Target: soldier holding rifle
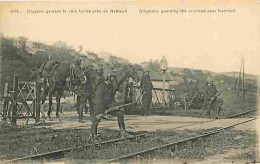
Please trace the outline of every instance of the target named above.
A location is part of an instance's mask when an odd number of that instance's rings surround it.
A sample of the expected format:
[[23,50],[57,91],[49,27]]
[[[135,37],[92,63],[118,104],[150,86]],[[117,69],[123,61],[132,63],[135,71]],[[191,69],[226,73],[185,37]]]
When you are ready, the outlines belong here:
[[117,105],[124,103],[124,98],[123,100],[124,95],[123,92],[119,92],[118,90],[115,96],[114,91],[113,81],[115,77],[113,75],[109,75],[107,79],[104,78],[102,71],[98,74],[97,81],[95,88],[95,94],[93,98],[94,108],[94,113],[92,117],[91,118],[92,123],[91,126],[92,138],[96,141],[98,136],[97,133],[97,127],[101,119],[104,115],[108,113],[112,115],[117,116],[118,124],[120,132],[120,136],[124,138],[127,137],[131,136],[130,134],[126,132],[124,120],[124,111],[120,109],[126,106],[125,105],[119,106]]
[[207,84],[204,88],[205,108],[206,106],[207,111],[207,115],[210,116],[210,110],[212,109],[216,109],[216,118],[219,118],[219,115],[223,104],[223,100],[219,97],[221,93],[227,89],[227,88],[223,90],[220,92],[217,91],[216,87],[213,82],[213,80],[211,80],[211,81],[207,83]]

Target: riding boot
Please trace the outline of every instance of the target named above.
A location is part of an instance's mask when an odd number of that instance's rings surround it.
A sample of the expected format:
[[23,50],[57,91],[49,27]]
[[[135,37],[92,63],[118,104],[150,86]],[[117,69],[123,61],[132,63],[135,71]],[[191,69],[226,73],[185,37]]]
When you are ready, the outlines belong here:
[[93,116],[94,112],[94,109],[92,105],[90,105],[89,109],[90,107],[90,116]]
[[219,118],[220,110],[221,112],[221,108],[222,107],[218,108],[216,118]]
[[79,109],[79,121],[80,123],[84,123],[83,118],[83,108],[81,106]]
[[207,111],[207,116],[210,117],[210,110],[211,106],[208,106]]
[[97,136],[97,125],[94,121],[91,125],[91,129],[92,137],[93,138]]
[[124,131],[125,130],[124,117],[123,113],[122,112],[118,112],[117,115],[118,124],[119,128],[120,131]]
[[89,113],[88,112],[88,108],[86,104],[84,110],[85,108],[85,114]]

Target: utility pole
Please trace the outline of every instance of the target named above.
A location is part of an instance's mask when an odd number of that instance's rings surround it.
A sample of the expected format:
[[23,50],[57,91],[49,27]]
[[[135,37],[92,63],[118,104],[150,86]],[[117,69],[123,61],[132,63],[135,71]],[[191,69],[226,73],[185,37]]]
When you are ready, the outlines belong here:
[[233,84],[233,92],[235,89],[235,71],[234,71]]
[[245,81],[244,72],[244,58],[242,58],[243,69],[242,80],[242,96],[243,96],[242,98],[243,102],[245,97],[244,96],[244,79]]
[[241,63],[240,70],[238,79],[237,88],[237,100],[239,96],[239,85],[241,81],[241,73],[242,65],[242,61]]

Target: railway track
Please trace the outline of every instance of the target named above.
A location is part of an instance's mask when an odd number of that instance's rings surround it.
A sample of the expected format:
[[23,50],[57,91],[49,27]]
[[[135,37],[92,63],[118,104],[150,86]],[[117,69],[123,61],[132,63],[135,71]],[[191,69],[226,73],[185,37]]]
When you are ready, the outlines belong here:
[[[64,154],[77,149],[81,148],[85,148],[98,145],[106,145],[126,140],[136,139],[147,136],[147,134],[140,134],[142,135],[138,135],[131,137],[123,139],[116,139],[105,141],[98,143],[94,144],[90,144],[76,147],[72,147],[55,151],[48,152],[25,157],[18,158],[10,160],[3,161],[3,163],[13,163],[21,161],[31,160],[42,159],[44,158],[49,159],[56,159],[64,157]],[[248,121],[245,121],[241,123],[230,126],[224,128],[220,128],[216,130],[208,132],[205,134],[199,135],[201,136],[194,137],[177,142],[172,143],[150,149],[120,157],[116,159],[113,159],[106,161],[107,163],[119,160],[130,158],[139,155],[145,154],[165,147],[169,147],[173,145],[178,145],[178,144],[194,140],[198,138],[204,137],[215,134],[221,131],[231,127],[251,121],[255,120],[257,118],[253,118]],[[237,114],[233,115],[220,119],[233,118],[247,114],[255,111],[257,110],[252,110],[244,112]],[[219,119],[216,119],[212,120],[196,124],[193,124],[177,127],[172,130],[185,127],[197,125],[205,123],[212,122]],[[64,130],[56,130],[59,131],[75,130],[75,126],[74,128],[67,128]],[[55,130],[49,130],[51,131],[45,131],[47,132],[45,133],[57,131]]]
[[[258,109],[254,109],[252,110],[236,114],[221,118],[220,119],[223,119],[237,118],[237,117],[245,115],[249,113],[256,112],[257,110]],[[173,130],[180,129],[181,128],[193,126],[202,124],[212,122],[218,120],[220,120],[218,119],[215,119],[207,121],[194,124],[191,124],[177,127],[172,129]]]
[[58,159],[64,157],[64,154],[70,152],[70,151],[82,148],[86,148],[99,145],[103,145],[115,143],[121,141],[128,140],[132,140],[144,137],[147,135],[145,134],[139,134],[141,135],[137,135],[130,137],[125,138],[121,138],[105,141],[98,143],[90,144],[76,147],[72,147],[70,148],[58,150],[40,154],[24,157],[14,159],[10,160],[3,161],[3,163],[14,163],[22,161],[33,160],[46,158],[47,159]]
[[178,146],[178,145],[183,144],[187,144],[185,143],[191,142],[195,140],[197,140],[201,138],[208,137],[216,134],[222,131],[233,127],[238,125],[246,123],[257,119],[255,118],[235,124],[222,128],[221,128],[207,132],[201,135],[193,137],[176,142],[171,143],[156,147],[144,150],[130,154],[118,157],[119,158],[111,159],[103,162],[105,163],[120,162],[122,160],[128,159],[132,159],[138,156],[139,157],[149,154],[153,153],[161,149],[167,149],[167,148],[175,146],[176,150]]

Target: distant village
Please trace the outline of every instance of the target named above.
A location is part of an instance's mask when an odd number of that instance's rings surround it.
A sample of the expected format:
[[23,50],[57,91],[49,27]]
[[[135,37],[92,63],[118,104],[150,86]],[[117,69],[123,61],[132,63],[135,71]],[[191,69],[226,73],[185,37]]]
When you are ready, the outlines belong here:
[[[92,61],[100,63],[109,63],[113,65],[118,64],[130,63],[128,60],[114,55],[108,52],[96,52],[89,50],[84,50],[82,45],[75,47],[69,46],[66,42],[62,41],[58,41],[52,45],[48,45],[42,42],[32,41],[24,37],[13,38],[5,37],[5,38],[13,43],[17,50],[17,54],[20,51],[25,51],[32,56],[44,56],[45,58],[40,57],[35,61],[41,63],[47,60],[66,60],[72,57],[78,57],[83,60],[83,64],[87,65],[89,61]],[[182,92],[187,92],[187,90],[201,88],[209,78],[214,78],[216,85],[222,88],[227,86],[227,85],[232,87],[235,89],[240,81],[239,72],[220,73],[216,73],[208,71],[196,70],[185,68],[178,68],[170,67],[166,72],[165,83],[166,81],[165,88],[167,89],[176,88],[186,90]],[[138,64],[144,68],[150,70],[150,76],[155,88],[162,88],[163,84],[163,74],[160,70],[159,59],[154,61],[145,61]],[[252,75],[246,75],[246,86],[247,90],[255,91],[257,87],[256,77]],[[140,76],[143,72],[139,72]]]

